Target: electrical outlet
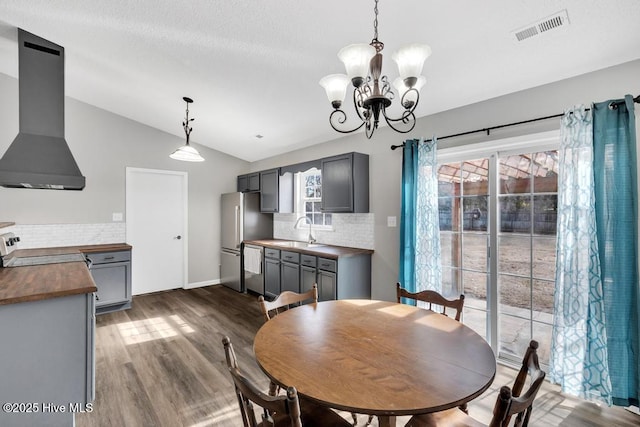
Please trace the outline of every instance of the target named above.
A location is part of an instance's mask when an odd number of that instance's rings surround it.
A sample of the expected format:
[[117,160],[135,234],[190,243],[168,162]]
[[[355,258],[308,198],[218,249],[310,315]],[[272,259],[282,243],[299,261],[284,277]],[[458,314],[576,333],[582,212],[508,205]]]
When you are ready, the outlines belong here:
[[397,225],[396,216],[388,216],[387,219],[387,226],[390,227],[396,227]]
[[123,221],[123,213],[112,213],[112,221],[115,222],[119,222]]

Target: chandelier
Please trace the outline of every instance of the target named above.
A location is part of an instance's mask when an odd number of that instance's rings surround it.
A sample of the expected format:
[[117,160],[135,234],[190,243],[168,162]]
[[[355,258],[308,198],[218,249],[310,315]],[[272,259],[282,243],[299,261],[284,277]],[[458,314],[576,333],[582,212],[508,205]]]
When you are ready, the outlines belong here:
[[193,118],[189,119],[189,104],[193,102],[192,98],[184,97],[182,98],[186,103],[186,115],[185,119],[182,124],[186,135],[186,144],[176,149],[169,157],[176,160],[192,162],[201,162],[205,160],[194,147],[190,146],[189,141],[190,134],[192,130],[190,123],[196,119]]
[[[426,81],[425,77],[421,75],[424,62],[431,53],[431,48],[425,44],[411,44],[394,53],[391,58],[397,63],[400,76],[393,82],[403,111],[400,116],[395,118],[388,116],[387,109],[397,95],[392,90],[386,75],[381,75],[384,44],[378,40],[378,0],[375,0],[374,13],[374,36],[370,44],[353,44],[345,47],[339,51],[338,56],[345,66],[347,74],[332,74],[321,79],[319,83],[324,88],[334,110],[330,115],[329,121],[333,129],[341,133],[355,132],[364,126],[367,138],[371,138],[379,123],[381,115],[390,128],[397,132],[408,133],[414,128],[416,118],[414,113],[419,101],[419,91]],[[361,122],[353,129],[342,128],[348,117],[341,107],[350,81],[353,86],[353,101],[356,113]]]

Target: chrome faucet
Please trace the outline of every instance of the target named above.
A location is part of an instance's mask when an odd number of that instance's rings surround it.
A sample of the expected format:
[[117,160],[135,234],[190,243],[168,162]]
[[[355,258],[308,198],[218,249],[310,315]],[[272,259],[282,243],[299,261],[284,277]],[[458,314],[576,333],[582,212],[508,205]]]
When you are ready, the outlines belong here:
[[306,216],[304,216],[298,218],[294,226],[294,229],[296,229],[302,220],[306,220],[306,223],[307,221],[309,225],[309,229],[308,242],[310,244],[312,244],[316,242],[316,240],[313,236],[311,232],[311,228],[312,224],[311,220]]

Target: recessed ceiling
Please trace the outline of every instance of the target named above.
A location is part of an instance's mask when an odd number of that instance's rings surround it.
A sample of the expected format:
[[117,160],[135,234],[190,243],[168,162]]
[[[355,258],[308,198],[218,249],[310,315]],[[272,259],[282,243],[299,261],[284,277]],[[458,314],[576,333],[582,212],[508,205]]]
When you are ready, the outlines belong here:
[[[318,82],[325,74],[345,72],[336,55],[339,49],[350,43],[369,43],[373,36],[373,0],[274,1],[254,0],[217,1],[203,0],[111,0],[2,0],[0,7],[0,72],[17,78],[17,26],[64,47],[66,60],[66,95],[178,136],[183,136],[184,95],[194,99],[189,115],[196,118],[190,140],[251,162],[340,137],[327,123],[331,108]],[[383,72],[392,80],[398,75],[390,54],[406,43],[421,42],[431,45],[434,54],[426,61],[423,74],[427,77],[417,114],[423,116],[612,66],[640,58],[640,2],[636,0],[597,1],[593,0],[484,0],[432,1],[379,0],[379,39],[385,43]],[[518,42],[513,32],[566,9],[570,23],[565,29]]]

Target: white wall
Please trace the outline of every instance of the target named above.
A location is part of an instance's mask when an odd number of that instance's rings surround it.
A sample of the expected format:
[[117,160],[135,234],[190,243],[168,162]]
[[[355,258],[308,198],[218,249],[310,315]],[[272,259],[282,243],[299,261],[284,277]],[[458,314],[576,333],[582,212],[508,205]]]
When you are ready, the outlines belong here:
[[[370,154],[370,209],[375,217],[374,229],[376,246],[372,261],[372,297],[376,299],[395,300],[395,283],[398,277],[399,249],[399,229],[387,227],[387,216],[397,216],[399,225],[400,206],[401,150],[391,151],[389,146],[400,143],[405,139],[446,135],[561,113],[566,109],[576,104],[598,102],[621,97],[627,94],[638,95],[640,91],[640,59],[628,63],[528,90],[507,95],[422,118],[410,134],[401,135],[384,128],[378,129],[372,139],[368,141],[362,133],[344,137],[323,144],[252,163],[250,168],[254,171],[352,151]],[[559,129],[559,118],[535,124],[512,127],[493,132],[489,137],[483,133],[442,141],[440,147],[447,147]],[[429,102],[427,82],[421,102]],[[455,91],[455,82],[451,82],[451,90]]]
[[[66,191],[0,188],[0,221],[10,221],[18,224],[102,224],[111,222],[113,212],[125,213],[125,168],[130,167],[185,171],[189,173],[189,256],[188,277],[189,283],[209,282],[219,279],[220,221],[220,194],[236,190],[236,175],[244,173],[249,169],[249,163],[194,143],[206,159],[205,163],[191,163],[172,160],[167,156],[177,147],[184,144],[184,139],[158,130],[67,97],[66,101],[66,139],[79,167],[86,179],[86,188],[81,191]],[[18,84],[16,79],[0,73],[0,155],[4,153],[18,132]],[[181,117],[176,117],[177,131],[182,132]]]

